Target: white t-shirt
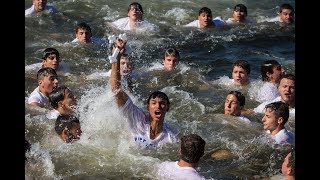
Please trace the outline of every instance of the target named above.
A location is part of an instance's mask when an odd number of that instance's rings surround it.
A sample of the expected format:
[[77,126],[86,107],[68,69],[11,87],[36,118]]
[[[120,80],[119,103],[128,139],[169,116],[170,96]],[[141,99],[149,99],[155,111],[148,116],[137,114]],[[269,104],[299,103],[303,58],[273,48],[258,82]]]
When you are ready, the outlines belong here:
[[[228,18],[226,22],[228,25],[237,24],[234,20],[234,18]],[[250,24],[254,24],[253,23],[252,21],[248,19],[243,19],[245,20],[241,22],[243,23]]]
[[[31,7],[25,10],[25,16],[29,16],[27,17],[32,16],[37,14],[37,13],[34,7],[34,5],[31,6]],[[48,12],[51,13],[57,13],[58,11],[55,7],[50,5],[46,5],[45,9],[43,10]]]
[[129,127],[131,130],[133,136],[133,140],[139,144],[137,145],[143,148],[155,148],[160,146],[166,143],[173,143],[177,142],[177,132],[168,126],[168,124],[164,123],[163,128],[163,130],[155,139],[151,140],[150,137],[150,125],[148,116],[143,112],[140,108],[133,104],[133,103],[129,96],[128,99],[124,106],[120,109],[124,116],[128,119]]
[[280,18],[280,16],[278,16],[268,19],[267,18],[267,22],[282,22]]
[[278,97],[279,95],[280,97],[280,93],[279,93],[277,85],[269,82],[265,82],[261,88],[260,89],[257,96],[256,100],[261,103],[263,102],[270,101]]
[[[281,96],[278,96],[278,97],[270,101],[267,101],[262,103],[257,107],[253,109],[255,113],[264,113],[265,107],[266,105],[274,102],[281,101]],[[290,108],[292,109],[289,109],[290,116],[294,116],[295,114],[295,108]]]
[[247,123],[251,123],[251,122],[248,118],[243,116],[244,115],[241,115],[237,117],[242,121]]
[[191,167],[182,167],[178,165],[178,161],[173,162],[167,161],[161,163],[156,167],[157,169],[157,178],[159,178],[161,180],[204,180],[205,178],[198,173],[197,170]]
[[61,115],[60,112],[55,109],[51,110],[46,114],[46,116],[47,118],[51,120],[56,120],[59,115]]
[[36,102],[42,104],[45,108],[49,108],[50,107],[49,98],[42,93],[40,92],[39,85],[38,87],[34,89],[34,90],[30,95],[28,99],[28,104],[30,104],[34,102]]
[[[121,30],[125,30],[130,31],[132,30],[130,26],[130,22],[129,17],[124,17],[126,18],[121,18],[113,22],[111,22],[112,25],[117,28]],[[145,20],[138,22],[138,24],[137,29],[142,30],[150,31],[154,31],[158,28],[157,27],[156,25],[149,22]]]
[[[25,72],[37,71],[42,68],[42,63],[40,62],[41,63],[36,63],[25,66]],[[63,73],[67,73],[70,72],[70,69],[68,64],[63,61],[60,61],[59,66],[57,73],[59,72]]]
[[[279,144],[289,144],[294,145],[295,143],[295,135],[293,133],[286,129],[283,129],[278,132],[278,133],[273,136],[272,136],[275,141]],[[268,133],[270,133],[269,129],[267,132]]]
[[[213,22],[217,27],[226,25],[226,22],[222,20],[220,16],[217,17],[212,20]],[[185,27],[195,27],[200,28],[200,25],[199,20],[195,20],[185,25]]]
[[[108,41],[104,38],[91,38],[91,43],[98,44],[108,43],[106,42]],[[71,42],[73,43],[77,43],[80,41],[76,38]]]

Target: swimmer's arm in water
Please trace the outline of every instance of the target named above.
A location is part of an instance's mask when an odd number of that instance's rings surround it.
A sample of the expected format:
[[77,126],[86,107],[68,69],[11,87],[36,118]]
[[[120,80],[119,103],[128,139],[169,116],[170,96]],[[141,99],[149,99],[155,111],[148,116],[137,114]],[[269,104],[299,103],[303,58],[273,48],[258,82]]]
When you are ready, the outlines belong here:
[[118,106],[121,107],[125,104],[128,98],[128,96],[121,88],[121,84],[120,65],[120,59],[121,55],[125,52],[125,48],[124,47],[126,43],[127,42],[123,42],[121,39],[117,38],[116,47],[114,46],[112,50],[112,54],[118,46],[119,50],[120,48],[120,51],[117,57],[117,62],[112,64],[111,77],[110,76],[111,80],[112,91],[117,94],[115,95]]

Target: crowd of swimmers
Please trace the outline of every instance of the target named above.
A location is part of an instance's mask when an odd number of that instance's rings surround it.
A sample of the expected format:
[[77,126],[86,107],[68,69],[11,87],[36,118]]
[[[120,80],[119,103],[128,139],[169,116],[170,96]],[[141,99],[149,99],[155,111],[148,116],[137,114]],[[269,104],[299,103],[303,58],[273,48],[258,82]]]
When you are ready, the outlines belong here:
[[[132,79],[134,72],[134,65],[131,57],[126,48],[127,41],[117,37],[111,48],[112,53],[118,49],[117,61],[111,64],[111,68],[106,74],[110,79],[111,87],[114,94],[116,103],[122,115],[128,119],[129,126],[133,135],[132,140],[136,141],[138,145],[144,148],[157,148],[167,143],[175,143],[180,142],[180,160],[175,162],[163,162],[158,166],[160,179],[166,171],[164,179],[204,179],[197,171],[199,160],[203,156],[206,142],[197,134],[188,134],[179,138],[177,130],[167,124],[165,120],[166,113],[170,110],[171,105],[167,94],[157,90],[149,95],[146,106],[148,113],[136,105],[129,96],[132,91]],[[240,90],[232,90],[226,96],[224,104],[224,115],[233,116],[246,123],[251,123],[250,119],[246,116],[253,113],[259,113],[263,115],[261,122],[265,131],[279,144],[288,144],[294,147],[295,141],[294,134],[284,127],[289,118],[294,118],[295,110],[295,74],[286,74],[278,60],[266,60],[261,66],[261,75],[263,83],[255,100],[261,104],[254,108],[245,108],[246,97]],[[60,60],[60,54],[57,49],[50,47],[43,50],[42,62],[37,73],[37,79],[38,85],[28,97],[27,105],[50,109],[47,118],[55,121],[55,130],[63,142],[70,143],[80,139],[82,132],[79,120],[75,111],[77,107],[77,98],[72,90],[65,86],[60,84],[57,72],[62,71]],[[253,23],[253,21],[246,18],[248,13],[246,5],[238,4],[233,9],[232,17],[224,20],[220,17],[213,18],[210,8],[204,7],[199,10],[198,19],[185,25],[187,27],[207,28],[212,27],[233,25],[239,23]],[[155,25],[143,19],[143,7],[135,1],[128,6],[128,16],[110,23],[113,27],[123,30],[133,30],[137,28],[149,28],[154,29]],[[231,73],[232,77],[228,81],[232,84],[239,86],[248,86],[252,83],[250,79],[250,64],[245,60],[240,59],[233,63]],[[79,23],[75,30],[75,39],[71,42],[78,43],[107,43],[106,39],[93,38],[90,26],[85,23]],[[171,71],[178,66],[180,59],[179,51],[173,47],[164,50],[162,61],[164,71]],[[282,4],[277,17],[271,18],[265,21],[271,22],[294,23],[294,8],[288,4]],[[34,15],[42,11],[48,11],[53,14],[59,11],[52,6],[47,4],[47,0],[32,0],[34,5],[25,11],[26,17]],[[290,151],[283,162],[282,171],[285,176],[294,177],[294,151]],[[26,151],[32,145],[26,140]]]

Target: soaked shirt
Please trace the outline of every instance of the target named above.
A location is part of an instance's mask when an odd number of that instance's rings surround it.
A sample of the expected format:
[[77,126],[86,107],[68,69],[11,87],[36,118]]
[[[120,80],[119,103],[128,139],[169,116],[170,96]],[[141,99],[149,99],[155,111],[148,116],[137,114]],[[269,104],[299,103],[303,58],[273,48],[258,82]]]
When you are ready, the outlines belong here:
[[129,127],[131,130],[133,136],[132,140],[135,141],[138,146],[142,148],[156,148],[164,144],[169,143],[173,143],[177,142],[177,134],[176,130],[172,129],[167,123],[164,123],[163,128],[163,130],[155,139],[151,140],[150,137],[150,125],[148,116],[143,112],[140,108],[133,104],[132,99],[131,101],[130,96],[127,101],[123,107],[122,106],[121,111],[126,118],[128,119]]

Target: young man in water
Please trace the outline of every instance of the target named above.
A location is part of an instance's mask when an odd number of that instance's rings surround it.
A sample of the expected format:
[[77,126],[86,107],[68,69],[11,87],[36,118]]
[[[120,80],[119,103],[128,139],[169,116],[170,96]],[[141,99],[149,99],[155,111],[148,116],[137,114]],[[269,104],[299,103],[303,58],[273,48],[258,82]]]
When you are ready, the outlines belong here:
[[295,114],[295,75],[291,74],[286,74],[281,77],[281,79],[278,88],[280,94],[281,95],[276,98],[270,101],[265,102],[260,104],[258,107],[254,108],[254,112],[257,113],[263,113],[264,109],[266,105],[272,102],[281,101],[289,105],[289,110],[290,114]]
[[87,23],[83,22],[80,22],[76,27],[75,32],[75,36],[76,38],[71,42],[74,43],[86,44],[91,43],[106,43],[107,41],[105,39],[101,38],[92,38],[92,33],[91,28]]
[[70,143],[76,140],[79,140],[82,133],[81,127],[80,124],[79,119],[73,115],[69,114],[65,115],[59,115],[56,120],[55,125],[55,130],[56,132],[65,143]]
[[180,59],[180,55],[179,51],[174,48],[168,48],[170,49],[166,49],[163,55],[162,61],[164,69],[164,70],[169,71],[170,71],[176,68],[176,67],[179,63]]
[[32,105],[33,106],[38,106],[44,108],[50,108],[49,98],[49,94],[58,86],[58,78],[57,74],[55,70],[49,67],[44,67],[46,68],[41,68],[37,73],[38,86],[30,95],[28,99],[28,104]]
[[263,129],[267,131],[278,144],[289,144],[294,145],[295,141],[295,138],[293,133],[289,131],[285,128],[285,125],[288,120],[289,116],[289,109],[287,104],[283,102],[279,101],[265,105],[265,112],[263,117],[261,121],[262,121],[263,125]]
[[230,91],[225,100],[224,107],[224,113],[225,115],[229,115],[234,116],[240,118],[238,119],[244,122],[250,123],[251,121],[247,118],[242,115],[241,116],[241,111],[243,108],[245,104],[245,97],[241,92],[237,91]]
[[77,102],[76,97],[68,87],[64,86],[60,86],[56,88],[49,94],[49,101],[53,109],[47,114],[47,118],[56,120],[59,115],[63,115],[74,114],[75,106],[76,108]]
[[[128,95],[123,89],[121,85],[120,64],[120,59],[121,55],[125,52],[125,42],[117,38],[117,47],[120,51],[117,57],[117,62],[112,64],[111,79],[111,84],[112,90],[115,94],[115,99],[117,104],[120,109],[121,113],[128,119],[130,129],[131,129],[133,136],[132,140],[134,140],[140,147],[145,148],[155,148],[160,146],[166,143],[175,143],[177,140],[177,132],[171,128],[168,124],[163,121],[168,110],[169,112],[170,102],[168,96],[164,93],[160,91],[156,91],[152,93],[149,97],[147,101],[147,106],[149,113],[145,114],[143,110],[136,106]],[[115,50],[115,46],[113,50]]]
[[40,12],[45,11],[49,12],[50,13],[57,13],[58,11],[54,6],[48,5],[47,4],[47,0],[32,0],[33,5],[29,8],[25,10],[25,16],[33,16]]
[[230,25],[233,25],[241,23],[252,23],[251,21],[246,18],[248,14],[247,9],[247,7],[245,5],[241,4],[237,4],[234,8],[233,10],[232,17],[227,20],[226,23]]
[[285,23],[289,24],[294,23],[294,8],[289,4],[285,4],[287,3],[280,5],[280,9],[278,13],[278,16],[270,19],[266,21],[271,22],[276,22]]
[[190,135],[183,136],[181,139],[181,144],[179,154],[180,152],[180,160],[178,161],[173,162],[167,161],[163,162],[157,166],[157,176],[159,176],[159,179],[164,179],[173,180],[180,179],[201,180],[206,179],[202,176],[201,176],[197,170],[197,168],[199,164],[200,158],[204,155],[204,151],[206,142],[199,135],[195,134],[188,134]]
[[212,13],[211,9],[207,8],[208,7],[204,7],[200,9],[198,15],[198,19],[193,21],[186,25],[184,26],[189,27],[206,28],[216,27],[217,26],[221,26],[225,25],[225,22],[220,18],[222,17],[217,17],[214,19],[212,19]]
[[144,13],[141,5],[137,2],[134,2],[130,4],[127,11],[128,11],[127,16],[129,17],[122,18],[117,20],[113,22],[111,22],[111,25],[121,30],[123,30],[134,31],[138,29],[142,29],[154,31],[156,26],[143,19],[143,13]]

